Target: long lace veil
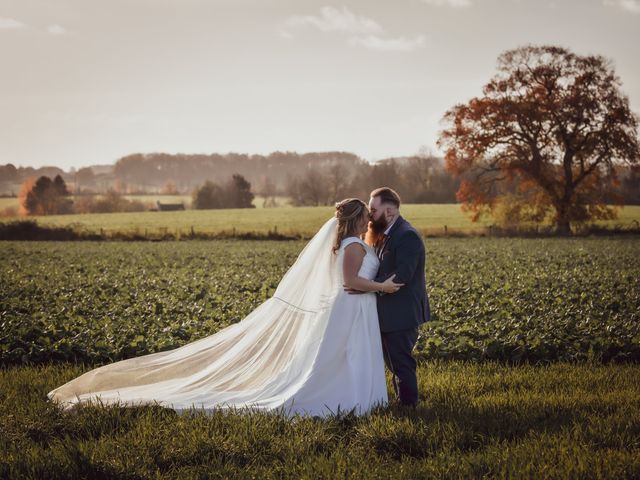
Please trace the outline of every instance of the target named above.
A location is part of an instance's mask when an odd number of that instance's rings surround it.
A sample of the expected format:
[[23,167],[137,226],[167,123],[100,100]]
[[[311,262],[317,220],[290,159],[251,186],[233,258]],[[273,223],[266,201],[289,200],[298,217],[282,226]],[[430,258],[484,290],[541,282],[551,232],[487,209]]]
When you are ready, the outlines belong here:
[[304,248],[280,282],[273,296],[240,321],[214,334],[172,350],[119,361],[90,371],[49,392],[47,396],[67,409],[80,402],[97,400],[101,403],[115,403],[123,405],[135,405],[155,403],[171,407],[179,411],[193,407],[214,408],[246,406],[269,409],[276,408],[305,382],[323,338],[332,303],[342,286],[340,270],[332,250],[336,234],[337,218],[330,218]]

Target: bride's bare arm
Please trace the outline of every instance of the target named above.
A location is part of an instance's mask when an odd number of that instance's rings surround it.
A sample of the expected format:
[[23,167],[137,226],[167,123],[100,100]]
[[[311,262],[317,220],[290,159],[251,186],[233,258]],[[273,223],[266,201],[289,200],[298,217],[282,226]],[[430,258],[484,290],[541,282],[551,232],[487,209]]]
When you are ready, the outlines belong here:
[[378,282],[366,279],[358,276],[366,252],[363,246],[357,243],[352,243],[346,247],[344,253],[343,266],[344,286],[350,289],[366,292],[379,291],[387,293],[395,293],[403,284],[398,284],[393,282],[395,274],[383,282]]

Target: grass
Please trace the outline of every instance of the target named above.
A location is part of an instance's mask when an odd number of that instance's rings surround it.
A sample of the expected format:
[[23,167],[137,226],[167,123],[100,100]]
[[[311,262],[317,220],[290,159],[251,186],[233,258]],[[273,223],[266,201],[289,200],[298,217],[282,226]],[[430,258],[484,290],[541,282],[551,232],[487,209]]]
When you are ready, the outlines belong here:
[[0,369],[0,478],[369,478],[604,478],[619,479],[640,477],[640,365],[613,366],[559,363],[545,366],[504,367],[493,363],[430,362],[419,364],[421,399],[416,412],[394,407],[381,408],[365,418],[344,414],[326,419],[296,418],[290,420],[278,415],[253,412],[204,414],[200,411],[181,416],[160,407],[127,408],[109,407],[84,407],[75,415],[62,413],[44,398],[48,391],[84,372],[88,367],[64,365]]
[[[235,228],[236,232],[264,232],[276,230],[283,234],[297,234],[309,236],[316,232],[323,222],[333,215],[333,207],[280,207],[265,209],[192,210],[169,212],[144,212],[47,216],[43,217],[33,217],[42,225],[59,227],[64,226],[72,226],[87,231],[103,231],[107,232],[122,231],[158,231],[163,229],[180,230],[186,233],[193,227],[197,232],[211,232],[230,231]],[[473,224],[461,213],[458,205],[403,205],[403,214],[420,228],[441,229],[446,225],[452,228],[481,228],[482,224]]]
[[[265,209],[193,210],[166,212],[147,212],[59,215],[40,217],[34,217],[42,226],[63,227],[72,227],[83,232],[135,232],[146,236],[152,233],[174,233],[187,234],[193,228],[196,232],[217,233],[221,232],[250,233],[265,233],[276,230],[281,234],[308,237],[314,234],[318,229],[333,213],[333,207],[278,207]],[[443,233],[446,225],[449,233],[462,232],[468,233],[481,232],[492,223],[489,219],[473,223],[468,219],[457,204],[409,204],[402,206],[402,214],[417,228],[427,235]],[[640,219],[640,206],[629,206],[622,209],[618,219],[597,223],[606,226],[623,225],[629,227],[636,225]]]
[[[123,197],[129,200],[135,200],[152,204],[155,208],[157,200],[163,203],[183,203],[187,209],[191,206],[192,199],[191,195],[171,195],[149,194],[147,195],[124,195]],[[0,212],[6,208],[14,208],[17,210],[19,207],[19,201],[17,197],[0,197]],[[265,198],[257,195],[254,199],[253,204],[258,208],[262,208],[264,199]],[[278,205],[284,206],[288,204],[288,198],[279,196],[275,198]]]

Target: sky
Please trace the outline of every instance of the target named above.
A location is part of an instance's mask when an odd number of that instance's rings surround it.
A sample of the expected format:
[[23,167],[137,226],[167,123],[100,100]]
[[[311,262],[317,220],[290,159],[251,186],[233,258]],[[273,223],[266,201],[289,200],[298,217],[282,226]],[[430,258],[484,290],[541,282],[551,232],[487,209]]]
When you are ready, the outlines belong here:
[[335,2],[299,0],[0,0],[0,164],[38,167],[52,164],[67,169],[96,164],[110,164],[129,153],[237,153],[266,154],[277,150],[302,152],[336,150],[352,152],[367,160],[415,154],[423,148],[439,155],[436,142],[445,111],[482,93],[482,88],[495,73],[498,54],[527,44],[564,46],[579,54],[599,54],[611,59],[633,110],[640,114],[640,0],[359,0]]

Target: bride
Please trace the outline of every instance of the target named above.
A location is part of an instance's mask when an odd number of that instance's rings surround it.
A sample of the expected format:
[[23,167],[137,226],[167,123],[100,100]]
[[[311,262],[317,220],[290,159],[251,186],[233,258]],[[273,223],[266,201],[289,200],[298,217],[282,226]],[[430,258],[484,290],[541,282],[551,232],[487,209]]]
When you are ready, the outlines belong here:
[[[124,360],[94,369],[49,392],[47,397],[65,409],[71,409],[83,402],[132,406],[156,404],[182,412],[195,408],[205,409],[244,408],[281,411],[287,415],[312,415],[325,416],[342,410],[363,414],[388,401],[375,292],[395,293],[402,285],[394,283],[392,277],[382,283],[372,281],[378,270],[379,262],[374,250],[361,239],[368,226],[369,214],[366,204],[359,199],[346,199],[336,204],[335,216],[326,222],[306,246],[279,284],[273,297],[264,302],[241,321],[214,334],[176,349]],[[344,286],[369,293],[351,296],[344,291]]]

